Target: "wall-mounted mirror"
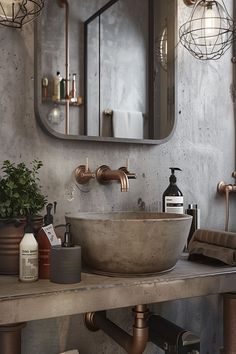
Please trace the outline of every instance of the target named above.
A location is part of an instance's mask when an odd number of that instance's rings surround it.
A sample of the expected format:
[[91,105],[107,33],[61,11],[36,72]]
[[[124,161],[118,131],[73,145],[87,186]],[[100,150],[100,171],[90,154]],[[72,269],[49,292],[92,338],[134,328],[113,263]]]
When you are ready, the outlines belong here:
[[77,140],[89,140],[156,144],[166,141],[173,131],[175,124],[175,86],[176,0],[76,0],[51,0],[46,3],[46,7],[35,25],[35,111],[39,122],[45,131],[58,138]]

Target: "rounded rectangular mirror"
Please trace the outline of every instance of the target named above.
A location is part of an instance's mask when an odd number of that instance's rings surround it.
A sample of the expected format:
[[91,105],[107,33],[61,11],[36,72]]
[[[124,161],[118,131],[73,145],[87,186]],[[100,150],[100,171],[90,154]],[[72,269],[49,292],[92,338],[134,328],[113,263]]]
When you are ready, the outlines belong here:
[[48,133],[58,138],[76,140],[88,140],[156,144],[166,141],[171,135],[175,126],[175,60],[176,28],[176,0],[109,0],[52,0],[47,3],[41,16],[35,24],[35,114],[42,128]]

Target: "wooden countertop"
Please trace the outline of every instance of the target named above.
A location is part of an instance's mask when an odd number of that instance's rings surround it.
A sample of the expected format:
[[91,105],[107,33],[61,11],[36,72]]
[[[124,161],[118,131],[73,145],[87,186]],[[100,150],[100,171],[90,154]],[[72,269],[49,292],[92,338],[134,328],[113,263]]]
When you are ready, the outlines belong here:
[[186,260],[180,260],[172,271],[155,276],[128,278],[123,278],[109,277],[86,273],[82,273],[82,279],[81,283],[65,285],[52,283],[47,280],[42,280],[32,283],[21,283],[16,276],[0,276],[0,324],[5,324],[77,314],[90,311],[105,310],[131,306],[139,304],[148,304],[178,299],[188,298],[236,291],[236,267],[206,265],[190,262]]

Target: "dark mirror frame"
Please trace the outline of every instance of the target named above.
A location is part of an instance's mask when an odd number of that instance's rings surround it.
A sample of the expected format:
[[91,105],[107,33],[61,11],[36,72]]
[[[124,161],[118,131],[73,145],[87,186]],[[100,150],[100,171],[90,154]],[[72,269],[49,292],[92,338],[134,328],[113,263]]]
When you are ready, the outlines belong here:
[[[41,47],[41,38],[40,34],[41,28],[40,17],[34,24],[34,106],[36,118],[43,131],[51,136],[59,139],[77,141],[90,141],[107,142],[122,143],[143,144],[158,145],[167,142],[174,133],[176,125],[176,91],[175,87],[177,80],[176,60],[177,30],[177,0],[166,0],[169,4],[171,3],[169,15],[167,20],[168,32],[168,40],[172,43],[168,47],[168,59],[171,58],[168,62],[168,90],[167,94],[168,118],[171,128],[169,135],[162,139],[136,139],[81,135],[63,134],[52,129],[45,116],[40,115],[41,95],[41,80],[42,76],[41,69],[41,59],[43,54]],[[153,28],[154,24],[152,20],[152,9],[155,0],[147,0],[149,3],[149,32],[152,35],[149,35],[149,85],[148,89],[149,91],[148,116],[151,117],[149,125],[149,136],[151,137],[154,130],[154,90],[151,84],[153,82],[154,54],[154,47]],[[84,92],[86,92],[86,81],[84,84]],[[85,98],[85,108],[86,106],[86,96]],[[85,52],[86,50],[86,43],[85,45]],[[86,71],[85,73],[84,79],[86,76]]]

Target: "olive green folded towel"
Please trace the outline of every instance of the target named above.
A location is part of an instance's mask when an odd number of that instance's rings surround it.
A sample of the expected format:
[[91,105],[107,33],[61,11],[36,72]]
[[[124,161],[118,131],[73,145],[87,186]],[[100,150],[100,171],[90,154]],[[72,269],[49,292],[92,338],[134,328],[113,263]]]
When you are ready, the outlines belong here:
[[218,260],[224,263],[232,266],[236,266],[236,233],[214,230],[199,229],[195,231],[195,232],[188,246],[188,250],[191,259],[191,255],[202,255],[206,257]]

